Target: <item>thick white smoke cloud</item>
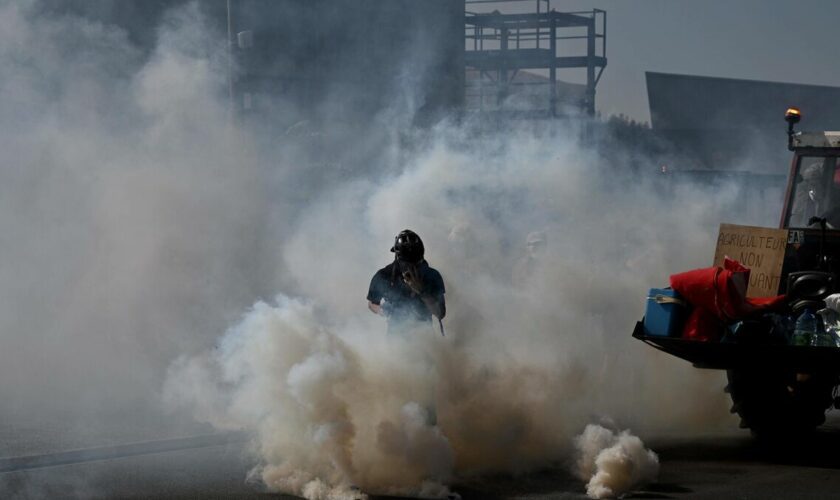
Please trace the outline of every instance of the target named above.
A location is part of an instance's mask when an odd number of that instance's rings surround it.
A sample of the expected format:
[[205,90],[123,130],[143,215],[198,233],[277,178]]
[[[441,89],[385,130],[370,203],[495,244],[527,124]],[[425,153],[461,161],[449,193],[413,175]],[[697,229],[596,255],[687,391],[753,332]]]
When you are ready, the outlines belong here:
[[[257,471],[269,488],[322,498],[325,486],[344,491],[352,484],[366,491],[407,494],[444,493],[457,475],[530,471],[571,457],[570,438],[593,418],[606,414],[650,432],[689,432],[729,423],[720,374],[699,372],[629,339],[633,323],[640,315],[647,286],[665,283],[671,271],[708,263],[717,221],[737,193],[685,187],[674,195],[660,193],[644,180],[624,178],[615,165],[602,165],[598,153],[559,133],[541,137],[528,128],[491,136],[471,136],[462,128],[446,125],[424,137],[427,146],[411,153],[397,174],[360,179],[336,187],[308,206],[284,248],[285,262],[306,302],[280,297],[275,305],[259,304],[226,334],[220,351],[180,361],[171,372],[166,391],[171,400],[191,400],[204,419],[221,427],[232,420],[256,433],[255,442],[263,464]],[[428,262],[442,271],[448,290],[447,338],[428,326],[407,337],[386,336],[384,321],[367,313],[364,297],[371,274],[391,257],[387,250],[395,233],[408,226],[425,238]],[[638,459],[633,436],[615,436],[592,463],[598,467],[589,494],[602,498],[651,478],[645,461],[628,473],[621,464]],[[536,228],[547,232],[548,250],[536,263],[537,269],[526,283],[513,284],[512,271],[527,233]],[[195,363],[209,367],[195,384]],[[211,374],[219,366],[227,378]],[[201,390],[211,380],[216,390]],[[427,416],[434,407],[436,423]]]
[[222,428],[245,428],[256,432],[255,445],[266,462],[255,472],[273,490],[298,493],[316,499],[359,495],[350,487],[376,485],[384,491],[447,492],[442,483],[452,476],[454,458],[451,444],[440,428],[430,425],[438,376],[432,363],[444,343],[428,330],[408,338],[364,339],[371,326],[362,324],[335,325],[311,303],[279,296],[276,304],[258,303],[225,337],[217,350],[204,356],[179,359],[172,367],[165,394],[172,401],[195,404],[196,416]]
[[260,159],[252,140],[231,127],[224,95],[225,61],[217,56],[218,36],[205,29],[195,4],[169,12],[159,31],[159,43],[148,54],[131,43],[122,29],[74,16],[42,15],[37,2],[0,2],[0,224],[4,259],[0,259],[0,412],[26,419],[54,419],[67,429],[68,442],[53,440],[49,447],[82,446],[89,443],[69,438],[77,424],[95,437],[101,418],[124,427],[126,441],[147,437],[131,428],[150,428],[142,420],[157,407],[161,373],[179,352],[211,345],[232,317],[264,289],[274,289],[275,264],[260,258],[263,247],[262,226],[265,214],[278,205],[268,194],[284,173]]
[[589,498],[615,498],[629,492],[636,487],[655,480],[659,471],[659,462],[656,454],[645,448],[641,440],[627,431],[616,433],[599,425],[589,424],[581,435],[575,438],[575,445],[577,452],[576,473],[580,479],[587,481],[586,491]]
[[[527,471],[571,457],[571,436],[594,418],[607,414],[641,432],[702,430],[719,423],[730,425],[721,374],[698,371],[628,338],[648,287],[665,283],[670,272],[708,264],[718,221],[767,223],[762,215],[728,216],[739,193],[683,186],[668,194],[657,184],[628,176],[565,126],[516,126],[499,133],[479,133],[469,124],[443,124],[431,131],[387,130],[387,121],[374,117],[370,129],[359,131],[358,151],[381,146],[386,162],[349,166],[338,179],[316,169],[294,135],[270,134],[279,147],[245,124],[232,127],[224,92],[226,67],[216,33],[206,30],[195,4],[169,13],[150,56],[133,46],[119,29],[72,17],[33,17],[31,2],[0,3],[0,145],[4,154],[0,185],[0,232],[6,257],[0,261],[0,394],[4,413],[75,408],[88,414],[111,414],[155,402],[163,368],[169,367],[163,398],[220,429],[248,429],[260,464],[254,472],[269,488],[325,499],[360,495],[356,490],[441,496],[461,475]],[[449,309],[446,338],[429,326],[404,337],[386,336],[384,322],[367,311],[364,298],[371,275],[389,261],[392,236],[408,226],[424,237],[429,262],[445,276]],[[511,271],[523,253],[525,235],[535,230],[545,231],[549,243],[530,280],[514,286]],[[343,144],[327,154],[351,163],[358,157]]]

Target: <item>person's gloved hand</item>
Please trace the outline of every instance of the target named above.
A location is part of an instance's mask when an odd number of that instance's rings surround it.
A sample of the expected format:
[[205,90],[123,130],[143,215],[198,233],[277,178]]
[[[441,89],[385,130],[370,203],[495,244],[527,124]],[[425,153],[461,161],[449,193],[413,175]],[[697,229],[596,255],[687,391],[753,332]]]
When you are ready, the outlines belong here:
[[423,289],[423,284],[418,272],[416,266],[408,266],[403,272],[402,276],[404,282],[415,294],[420,295]]

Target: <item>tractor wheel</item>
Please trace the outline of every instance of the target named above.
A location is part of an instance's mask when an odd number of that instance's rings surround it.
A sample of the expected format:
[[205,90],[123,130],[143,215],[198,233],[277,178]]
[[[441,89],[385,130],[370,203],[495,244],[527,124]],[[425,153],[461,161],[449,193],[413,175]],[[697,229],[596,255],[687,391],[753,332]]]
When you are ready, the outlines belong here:
[[825,421],[825,412],[833,403],[832,393],[837,381],[836,376],[830,376],[811,374],[805,376],[790,372],[754,369],[727,370],[728,385],[727,389],[733,402],[731,413],[737,413],[741,418],[741,428],[749,428],[758,437],[767,437],[800,436],[811,432]]

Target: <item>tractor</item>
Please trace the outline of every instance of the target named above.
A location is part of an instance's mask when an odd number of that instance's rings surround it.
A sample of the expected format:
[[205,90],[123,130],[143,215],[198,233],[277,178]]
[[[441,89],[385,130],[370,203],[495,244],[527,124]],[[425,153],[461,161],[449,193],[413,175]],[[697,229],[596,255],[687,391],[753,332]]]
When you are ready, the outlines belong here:
[[[767,313],[740,321],[737,331],[726,331],[725,341],[706,342],[686,339],[679,336],[654,336],[645,328],[644,320],[637,323],[632,336],[666,353],[688,361],[698,368],[726,370],[728,383],[725,389],[733,401],[731,412],[740,415],[742,428],[748,428],[757,436],[799,436],[812,431],[825,421],[825,413],[833,405],[840,408],[840,397],[835,398],[840,379],[840,347],[828,346],[793,345],[777,332],[778,324],[771,321]],[[814,311],[824,308],[826,297],[840,290],[840,132],[799,132],[794,129],[802,116],[797,108],[789,108],[786,112],[788,147],[793,153],[779,228],[788,232],[777,293],[785,296],[780,313],[796,319],[806,308]]]

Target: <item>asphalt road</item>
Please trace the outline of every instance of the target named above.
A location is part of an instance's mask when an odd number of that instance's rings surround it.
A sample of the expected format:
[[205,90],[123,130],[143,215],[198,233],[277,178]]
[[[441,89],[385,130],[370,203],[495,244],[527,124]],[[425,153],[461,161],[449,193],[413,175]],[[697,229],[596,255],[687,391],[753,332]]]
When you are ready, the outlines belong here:
[[[660,455],[661,471],[658,482],[633,493],[625,498],[719,499],[724,498],[759,499],[820,499],[840,497],[840,422],[835,416],[829,426],[819,431],[811,440],[784,447],[774,446],[755,441],[745,431],[698,438],[670,437],[650,440],[647,444]],[[215,445],[211,439],[206,447],[158,452],[152,446],[146,454],[0,473],[0,499],[110,498],[207,498],[292,498],[264,492],[259,485],[246,480],[247,472],[252,465],[241,442],[219,441]],[[517,477],[497,477],[466,481],[453,487],[466,500],[554,499],[585,498],[584,485],[561,468]]]

